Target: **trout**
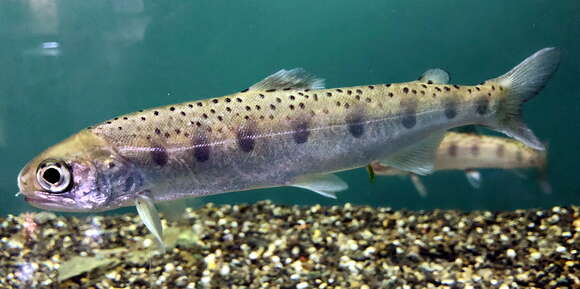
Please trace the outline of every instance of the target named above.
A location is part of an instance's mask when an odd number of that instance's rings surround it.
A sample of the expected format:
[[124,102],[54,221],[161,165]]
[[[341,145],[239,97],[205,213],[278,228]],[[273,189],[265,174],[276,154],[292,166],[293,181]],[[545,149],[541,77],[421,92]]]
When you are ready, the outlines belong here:
[[51,210],[89,212],[108,210],[135,204],[143,221],[160,242],[161,225],[153,203],[235,191],[282,186],[301,187],[329,197],[347,188],[347,184],[331,173],[367,166],[373,159],[397,169],[425,175],[432,171],[435,152],[446,130],[465,125],[484,125],[514,138],[535,149],[543,149],[543,145],[521,119],[521,106],[537,94],[556,70],[559,63],[559,51],[555,48],[546,48],[537,52],[505,74],[476,85],[447,85],[448,76],[439,70],[426,74],[418,81],[325,89],[321,80],[300,69],[282,70],[239,92],[226,96],[153,108],[117,117],[85,129],[43,152],[24,166],[18,177],[19,191],[32,206]]
[[[437,149],[434,166],[434,171],[453,170],[463,170],[470,184],[478,189],[481,185],[481,176],[477,169],[493,168],[508,169],[518,169],[533,168],[538,170],[538,179],[543,190],[548,194],[551,190],[550,186],[545,177],[547,164],[546,151],[533,149],[517,141],[503,137],[490,136],[467,133],[448,132]],[[378,161],[370,163],[374,174],[382,176],[409,175],[419,194],[423,197],[427,196],[427,191],[417,175],[391,167],[385,165]]]

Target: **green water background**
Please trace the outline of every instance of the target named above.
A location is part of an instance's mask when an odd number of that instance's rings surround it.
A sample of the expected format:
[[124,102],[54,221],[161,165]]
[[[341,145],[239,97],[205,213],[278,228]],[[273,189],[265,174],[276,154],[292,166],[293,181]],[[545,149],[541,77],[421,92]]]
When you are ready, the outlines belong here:
[[476,190],[470,187],[461,172],[446,172],[422,178],[430,192],[428,198],[420,198],[407,178],[379,178],[372,185],[363,169],[340,174],[352,187],[335,201],[296,188],[281,188],[233,193],[204,198],[217,203],[254,202],[265,199],[288,204],[341,204],[345,202],[414,209],[451,208],[500,210],[561,205],[580,204],[580,187],[577,176],[580,171],[580,4],[577,0],[561,1],[526,0],[460,1],[346,1],[330,0],[308,1],[238,1],[204,0],[193,1],[101,0],[23,0],[19,1],[0,1],[0,190],[0,215],[31,210],[22,198],[12,197],[17,190],[16,177],[21,167],[40,151],[85,127],[120,114],[154,106],[224,95],[247,87],[281,68],[302,67],[326,80],[327,87],[407,81],[415,79],[428,67],[442,67],[451,73],[453,83],[472,84],[500,75],[541,47],[556,46],[562,49],[562,61],[559,71],[540,95],[525,106],[525,120],[538,136],[549,144],[550,178],[554,191],[550,196],[542,193],[533,178],[522,178],[511,172],[485,169],[482,189]]

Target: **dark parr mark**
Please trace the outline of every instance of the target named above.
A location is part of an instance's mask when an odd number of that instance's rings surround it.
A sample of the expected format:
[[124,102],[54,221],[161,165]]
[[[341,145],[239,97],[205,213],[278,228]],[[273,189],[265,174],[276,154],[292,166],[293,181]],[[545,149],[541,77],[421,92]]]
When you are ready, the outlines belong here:
[[294,131],[293,136],[294,140],[297,144],[301,144],[307,142],[310,132],[308,128],[308,124],[307,121],[298,121],[294,126]]
[[151,151],[151,157],[154,163],[159,166],[164,166],[167,164],[168,160],[168,154],[166,150],[163,146],[156,146],[158,147],[153,147]]
[[451,100],[446,100],[444,103],[444,113],[447,119],[452,119],[456,117],[457,113],[457,102],[454,100],[449,99]]
[[241,150],[245,152],[249,152],[253,150],[255,146],[255,129],[251,127],[247,126],[245,127],[241,127],[238,131],[237,138],[238,144]]
[[478,145],[477,144],[473,144],[470,149],[472,155],[474,156],[478,156],[480,151],[480,149]]
[[401,103],[402,117],[401,123],[405,128],[409,129],[413,128],[416,124],[417,121],[416,116],[416,112],[417,104],[416,100],[409,100]]
[[207,138],[204,134],[200,134],[193,138],[193,145],[194,149],[193,154],[195,159],[199,162],[204,162],[210,159],[211,148],[209,142]]
[[450,144],[450,145],[448,149],[448,154],[452,157],[456,157],[457,155],[457,151],[458,149],[457,144],[454,143]]
[[356,114],[349,115],[346,120],[346,121],[348,125],[348,129],[350,133],[353,137],[357,138],[361,137],[364,133],[365,129],[364,119],[360,113],[356,113]]
[[504,153],[505,150],[504,145],[501,144],[497,146],[496,153],[497,157],[503,157]]
[[516,154],[516,161],[519,163],[523,162],[523,158],[522,153],[521,151],[517,151]]
[[489,99],[485,96],[481,96],[476,100],[475,107],[476,112],[480,115],[484,115],[488,112],[489,106]]

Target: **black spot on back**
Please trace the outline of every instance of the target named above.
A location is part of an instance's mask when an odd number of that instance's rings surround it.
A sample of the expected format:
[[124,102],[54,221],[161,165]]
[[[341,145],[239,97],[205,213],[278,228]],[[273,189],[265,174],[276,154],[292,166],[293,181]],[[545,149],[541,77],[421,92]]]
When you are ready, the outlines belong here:
[[193,154],[194,158],[199,162],[205,162],[205,161],[209,160],[211,151],[211,147],[210,147],[208,139],[205,135],[206,134],[200,134],[193,138],[193,145],[194,149]]
[[308,128],[308,122],[304,120],[302,121],[298,121],[294,126],[294,130],[293,137],[296,143],[299,144],[307,142],[310,132]]
[[405,102],[401,103],[402,107],[402,121],[401,119],[402,124],[405,128],[409,129],[413,128],[416,124],[417,120],[416,119],[416,112],[417,104],[416,100],[410,100]]
[[487,113],[489,109],[489,99],[485,96],[481,96],[476,100],[475,107],[476,112],[480,115],[483,115]]
[[352,114],[347,117],[346,121],[348,125],[348,129],[350,133],[353,137],[357,138],[361,137],[364,133],[365,132],[365,128],[364,119],[360,113],[355,113],[357,114]]
[[168,154],[164,146],[154,146],[151,151],[151,158],[156,165],[160,166],[164,166],[167,164],[168,160]]
[[249,126],[239,128],[237,136],[238,145],[242,151],[247,152],[249,152],[253,150],[255,146],[255,129]]
[[457,113],[457,103],[455,100],[449,99],[444,102],[444,113],[447,119],[452,119],[456,117]]

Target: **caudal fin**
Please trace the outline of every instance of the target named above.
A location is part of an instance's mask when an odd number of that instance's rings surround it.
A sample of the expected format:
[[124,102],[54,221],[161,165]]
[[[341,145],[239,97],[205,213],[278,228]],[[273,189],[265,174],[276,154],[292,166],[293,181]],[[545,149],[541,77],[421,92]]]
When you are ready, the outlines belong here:
[[541,150],[545,149],[543,145],[534,134],[523,122],[521,116],[521,105],[529,100],[539,93],[546,83],[557,69],[560,61],[560,51],[556,48],[544,48],[533,54],[511,70],[505,74],[497,78],[490,80],[497,83],[506,91],[506,95],[500,102],[498,107],[497,118],[492,126],[496,129],[510,136],[535,149]]

